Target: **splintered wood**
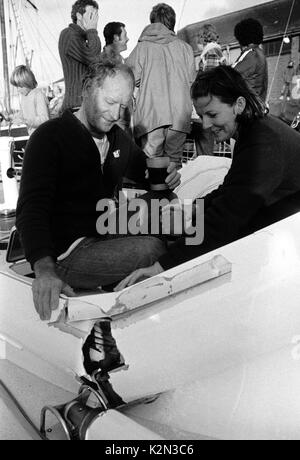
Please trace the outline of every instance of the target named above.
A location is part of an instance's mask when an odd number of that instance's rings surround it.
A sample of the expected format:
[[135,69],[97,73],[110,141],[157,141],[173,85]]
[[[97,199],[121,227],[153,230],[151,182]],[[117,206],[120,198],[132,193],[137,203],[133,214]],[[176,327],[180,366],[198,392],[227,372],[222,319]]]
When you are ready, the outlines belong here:
[[117,293],[100,294],[75,298],[69,298],[66,305],[56,318],[52,318],[52,322],[73,322],[99,319],[107,316],[112,317],[121,314],[164,300],[164,299],[231,272],[231,263],[222,256],[217,255],[207,262],[194,266],[172,276],[162,274],[146,280]]

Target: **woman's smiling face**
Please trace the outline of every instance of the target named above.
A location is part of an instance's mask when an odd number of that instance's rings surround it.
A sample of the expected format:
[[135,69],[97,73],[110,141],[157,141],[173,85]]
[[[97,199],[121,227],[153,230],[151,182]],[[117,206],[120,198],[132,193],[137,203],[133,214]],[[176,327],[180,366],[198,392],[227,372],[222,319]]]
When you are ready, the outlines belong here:
[[197,113],[201,119],[203,124],[203,128],[206,129],[210,128],[217,142],[221,142],[229,139],[235,137],[238,129],[237,115],[241,114],[245,107],[245,100],[243,97],[239,97],[236,102],[232,105],[223,102],[216,96],[207,95],[193,100],[194,106]]

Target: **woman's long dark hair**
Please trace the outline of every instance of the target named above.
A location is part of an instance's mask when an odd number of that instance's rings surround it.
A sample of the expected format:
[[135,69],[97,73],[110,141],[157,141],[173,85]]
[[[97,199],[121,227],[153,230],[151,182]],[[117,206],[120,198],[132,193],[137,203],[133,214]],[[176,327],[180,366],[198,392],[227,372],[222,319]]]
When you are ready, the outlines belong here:
[[218,66],[208,71],[198,74],[191,88],[191,95],[192,99],[196,100],[201,97],[214,96],[218,97],[222,102],[233,106],[239,97],[244,97],[246,102],[246,106],[242,114],[237,116],[237,122],[240,124],[248,124],[255,120],[255,119],[262,118],[266,115],[267,109],[265,104],[249,87],[239,72],[229,66]]

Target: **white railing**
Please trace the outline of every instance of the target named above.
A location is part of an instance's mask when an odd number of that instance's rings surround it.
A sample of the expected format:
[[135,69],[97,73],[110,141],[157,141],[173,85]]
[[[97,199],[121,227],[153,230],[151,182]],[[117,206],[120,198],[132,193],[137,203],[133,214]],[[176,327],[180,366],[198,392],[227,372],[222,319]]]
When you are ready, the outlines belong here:
[[[192,161],[198,157],[195,143],[193,139],[187,139],[187,140],[184,147],[183,153],[181,158],[182,162],[182,164],[186,164],[190,161]],[[232,158],[232,149],[230,144],[226,142],[221,142],[219,143],[215,142],[213,152],[213,156],[219,156],[228,157]]]

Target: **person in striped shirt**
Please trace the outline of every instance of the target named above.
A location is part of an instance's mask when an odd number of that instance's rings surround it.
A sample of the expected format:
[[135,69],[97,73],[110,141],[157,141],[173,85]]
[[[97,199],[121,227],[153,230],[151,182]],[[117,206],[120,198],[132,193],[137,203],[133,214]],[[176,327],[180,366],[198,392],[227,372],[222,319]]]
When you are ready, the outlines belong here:
[[78,0],[72,5],[71,17],[73,22],[61,32],[59,39],[59,52],[63,69],[65,84],[65,96],[62,109],[77,109],[81,104],[81,99],[82,79],[89,65],[100,61],[101,44],[97,29],[98,19],[98,3],[93,0]]

